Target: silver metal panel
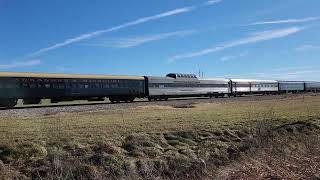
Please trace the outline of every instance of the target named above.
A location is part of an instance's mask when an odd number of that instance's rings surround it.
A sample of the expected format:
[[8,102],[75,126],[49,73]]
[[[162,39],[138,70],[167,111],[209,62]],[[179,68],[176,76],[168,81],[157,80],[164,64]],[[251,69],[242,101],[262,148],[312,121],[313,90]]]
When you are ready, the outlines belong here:
[[[224,80],[217,79],[213,80],[207,80],[181,79],[177,79],[165,77],[148,77],[149,89],[149,95],[152,96],[161,96],[159,95],[168,96],[177,96],[182,95],[180,96],[195,95],[203,95],[217,93],[225,94],[230,93],[230,90],[228,86],[228,81]],[[181,83],[189,85],[197,85],[212,84],[216,84],[226,86],[224,87],[165,87],[161,85],[159,86],[153,86],[153,84],[169,84],[176,85],[181,84]]]
[[[233,82],[233,91],[236,92],[240,93],[261,92],[277,92],[278,90],[278,83],[279,82],[275,81],[256,80],[253,82],[248,81],[242,80],[241,81]],[[246,87],[243,87],[244,86]]]
[[280,85],[279,88],[280,91],[303,91],[304,89],[304,82],[288,82],[280,81],[279,84]]
[[250,87],[233,87],[233,92],[250,92]]
[[306,82],[306,90],[309,90],[307,91],[312,90],[320,90],[320,82]]
[[180,96],[193,95],[203,95],[210,94],[214,93],[225,94],[229,93],[229,88],[187,88],[189,87],[183,88],[170,88],[160,87],[158,88],[149,88],[149,95],[152,96],[158,96],[162,95],[167,96],[175,96],[182,95]]
[[277,92],[278,91],[278,87],[252,87],[251,90],[251,92]]

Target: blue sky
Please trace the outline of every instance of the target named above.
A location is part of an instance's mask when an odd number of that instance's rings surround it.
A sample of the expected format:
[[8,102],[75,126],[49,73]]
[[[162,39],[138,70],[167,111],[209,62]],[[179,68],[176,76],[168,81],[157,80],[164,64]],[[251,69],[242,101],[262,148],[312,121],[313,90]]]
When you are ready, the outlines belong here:
[[319,34],[320,26],[319,0],[266,0],[257,2],[256,0],[202,0],[175,1],[169,0],[154,1],[144,0],[133,1],[109,0],[86,1],[70,0],[57,0],[53,1],[33,0],[26,1],[10,0],[0,0],[0,71],[42,72],[141,75],[157,75],[162,76],[169,72],[196,73],[201,69],[206,77],[222,77],[268,79],[307,80],[320,80],[320,38]]

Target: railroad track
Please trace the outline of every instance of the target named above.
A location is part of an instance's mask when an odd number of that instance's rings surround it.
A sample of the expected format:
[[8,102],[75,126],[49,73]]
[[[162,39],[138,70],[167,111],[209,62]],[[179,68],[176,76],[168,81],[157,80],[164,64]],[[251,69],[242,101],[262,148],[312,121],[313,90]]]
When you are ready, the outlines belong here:
[[261,96],[245,96],[241,97],[221,98],[215,98],[211,99],[207,98],[196,98],[174,99],[170,99],[167,101],[154,101],[150,102],[146,100],[142,100],[131,103],[125,103],[113,104],[109,102],[95,102],[79,104],[58,104],[41,106],[27,106],[17,107],[13,109],[7,109],[0,110],[0,118],[28,118],[32,117],[41,116],[54,115],[60,113],[85,112],[91,112],[98,111],[126,109],[142,106],[158,105],[161,106],[170,106],[176,108],[182,108],[187,107],[190,105],[202,103],[219,103],[237,101],[254,101],[267,100],[280,99],[300,97],[314,95],[320,95],[320,94],[289,94],[283,95]]

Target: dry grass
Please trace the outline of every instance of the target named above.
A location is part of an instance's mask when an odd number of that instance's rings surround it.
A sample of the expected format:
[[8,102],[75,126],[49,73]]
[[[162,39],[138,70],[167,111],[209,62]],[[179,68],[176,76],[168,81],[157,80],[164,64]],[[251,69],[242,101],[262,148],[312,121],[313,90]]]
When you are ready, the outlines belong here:
[[130,178],[134,179],[139,178],[197,178],[207,176],[209,168],[224,166],[236,159],[252,148],[269,142],[274,128],[283,124],[299,121],[311,123],[318,127],[320,116],[320,96],[306,97],[301,96],[290,99],[257,101],[235,102],[216,104],[197,104],[186,107],[140,107],[123,110],[94,111],[90,112],[48,114],[37,118],[5,119],[0,119],[0,175],[9,179],[13,177],[28,178],[69,178],[73,179]]

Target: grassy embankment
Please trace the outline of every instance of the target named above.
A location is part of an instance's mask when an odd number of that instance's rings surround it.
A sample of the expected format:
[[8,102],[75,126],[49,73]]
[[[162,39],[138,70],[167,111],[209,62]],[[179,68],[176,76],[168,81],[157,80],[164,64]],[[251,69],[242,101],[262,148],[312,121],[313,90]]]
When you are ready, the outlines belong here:
[[[199,104],[187,107],[169,107],[159,106],[139,107],[130,109],[89,112],[49,114],[40,117],[13,119],[0,119],[0,176],[10,179],[14,177],[27,178],[88,178],[92,179],[113,178],[192,178],[207,177],[211,178],[215,176],[228,177],[222,167],[227,167],[231,163],[248,155],[256,154],[266,147],[275,148],[279,143],[283,149],[283,144],[288,144],[287,152],[296,152],[295,144],[305,153],[304,149],[314,150],[311,154],[318,150],[320,117],[320,96],[277,100],[228,102],[219,104]],[[314,166],[309,173],[294,177],[308,177],[313,175],[320,167]],[[312,143],[315,147],[308,142],[310,138],[316,140]],[[314,162],[316,165],[320,160]],[[238,169],[234,172],[242,171]]]

